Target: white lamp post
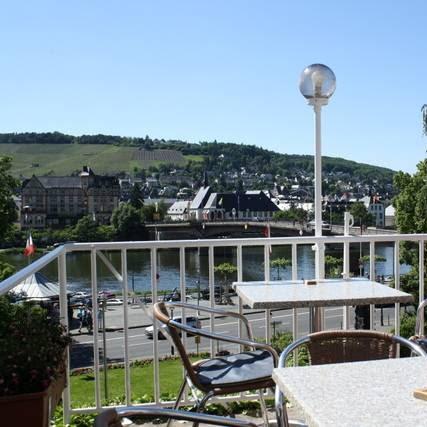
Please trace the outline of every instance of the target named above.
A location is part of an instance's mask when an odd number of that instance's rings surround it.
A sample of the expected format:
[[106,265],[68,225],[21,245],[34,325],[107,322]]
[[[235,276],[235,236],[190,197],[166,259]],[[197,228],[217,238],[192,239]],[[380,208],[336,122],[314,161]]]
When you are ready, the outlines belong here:
[[[332,70],[328,67],[322,64],[312,64],[304,69],[300,77],[299,87],[302,94],[307,100],[309,105],[313,106],[315,114],[315,166],[314,170],[315,174],[315,236],[318,237],[322,236],[322,188],[321,143],[321,110],[322,106],[327,105],[329,99],[334,93],[336,86],[336,79]],[[324,243],[316,245],[315,265],[316,275],[316,279],[323,279],[325,274],[324,267]]]

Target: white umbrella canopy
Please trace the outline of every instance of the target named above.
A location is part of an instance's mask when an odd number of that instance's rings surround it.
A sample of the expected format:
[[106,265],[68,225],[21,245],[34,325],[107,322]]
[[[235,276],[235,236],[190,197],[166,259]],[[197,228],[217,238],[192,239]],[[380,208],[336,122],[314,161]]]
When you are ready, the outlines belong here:
[[32,275],[28,277],[14,288],[12,290],[13,293],[18,294],[24,293],[27,299],[42,299],[59,296],[59,285],[50,281],[44,275],[39,272],[37,272]]

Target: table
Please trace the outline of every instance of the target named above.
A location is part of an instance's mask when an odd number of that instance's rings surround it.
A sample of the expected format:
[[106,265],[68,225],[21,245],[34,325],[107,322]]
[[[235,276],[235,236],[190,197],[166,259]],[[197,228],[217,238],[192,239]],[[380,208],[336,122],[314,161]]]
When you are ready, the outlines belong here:
[[312,312],[312,318],[317,320],[313,326],[312,330],[320,330],[320,319],[315,314],[313,309],[319,307],[398,303],[407,303],[413,301],[413,296],[382,284],[364,279],[355,279],[343,280],[325,279],[314,285],[308,285],[301,281],[278,281],[234,282],[233,286],[243,303],[254,309],[278,309],[309,308]]
[[350,427],[379,426],[396,427],[409,426],[414,427],[427,425],[427,402],[413,397],[413,391],[417,388],[427,387],[427,358],[421,357],[412,358],[392,359],[372,361],[298,367],[281,368],[273,370],[273,378],[279,388],[285,395],[303,414],[309,426],[323,427],[332,426]]

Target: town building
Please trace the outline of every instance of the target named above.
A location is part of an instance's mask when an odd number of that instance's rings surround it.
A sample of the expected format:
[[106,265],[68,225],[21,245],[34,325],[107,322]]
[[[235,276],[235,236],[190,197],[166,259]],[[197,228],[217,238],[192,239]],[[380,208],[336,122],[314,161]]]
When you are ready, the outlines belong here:
[[100,224],[109,224],[113,210],[118,206],[120,194],[120,187],[117,177],[96,175],[90,168],[85,166],[78,176],[33,176],[23,182],[21,193],[22,200],[21,207],[21,227],[41,229],[48,227],[56,228],[75,224],[82,216],[91,215]]
[[374,225],[377,227],[384,227],[385,223],[385,213],[384,204],[380,200],[379,196],[375,195],[367,196],[363,197],[360,201],[364,203],[369,213],[373,216],[374,220]]

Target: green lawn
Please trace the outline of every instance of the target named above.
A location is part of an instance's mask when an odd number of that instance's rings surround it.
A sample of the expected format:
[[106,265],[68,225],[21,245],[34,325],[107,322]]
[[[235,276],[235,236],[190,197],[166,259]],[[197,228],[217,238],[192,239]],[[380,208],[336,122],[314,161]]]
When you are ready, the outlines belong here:
[[[135,366],[131,367],[132,401],[142,400],[141,402],[152,401],[154,393],[153,384],[154,380],[153,373],[153,366],[151,363],[144,366]],[[182,363],[179,359],[160,361],[160,392],[163,397],[176,396],[183,377]],[[95,398],[94,395],[95,385],[94,376],[91,372],[90,374],[74,375],[70,377],[70,382],[72,401],[72,407],[82,407],[93,406]],[[108,386],[109,400],[120,398],[125,395],[124,368],[108,369]],[[101,384],[102,398],[104,398],[104,380],[103,373],[101,373]],[[194,357],[193,360],[198,360]]]

